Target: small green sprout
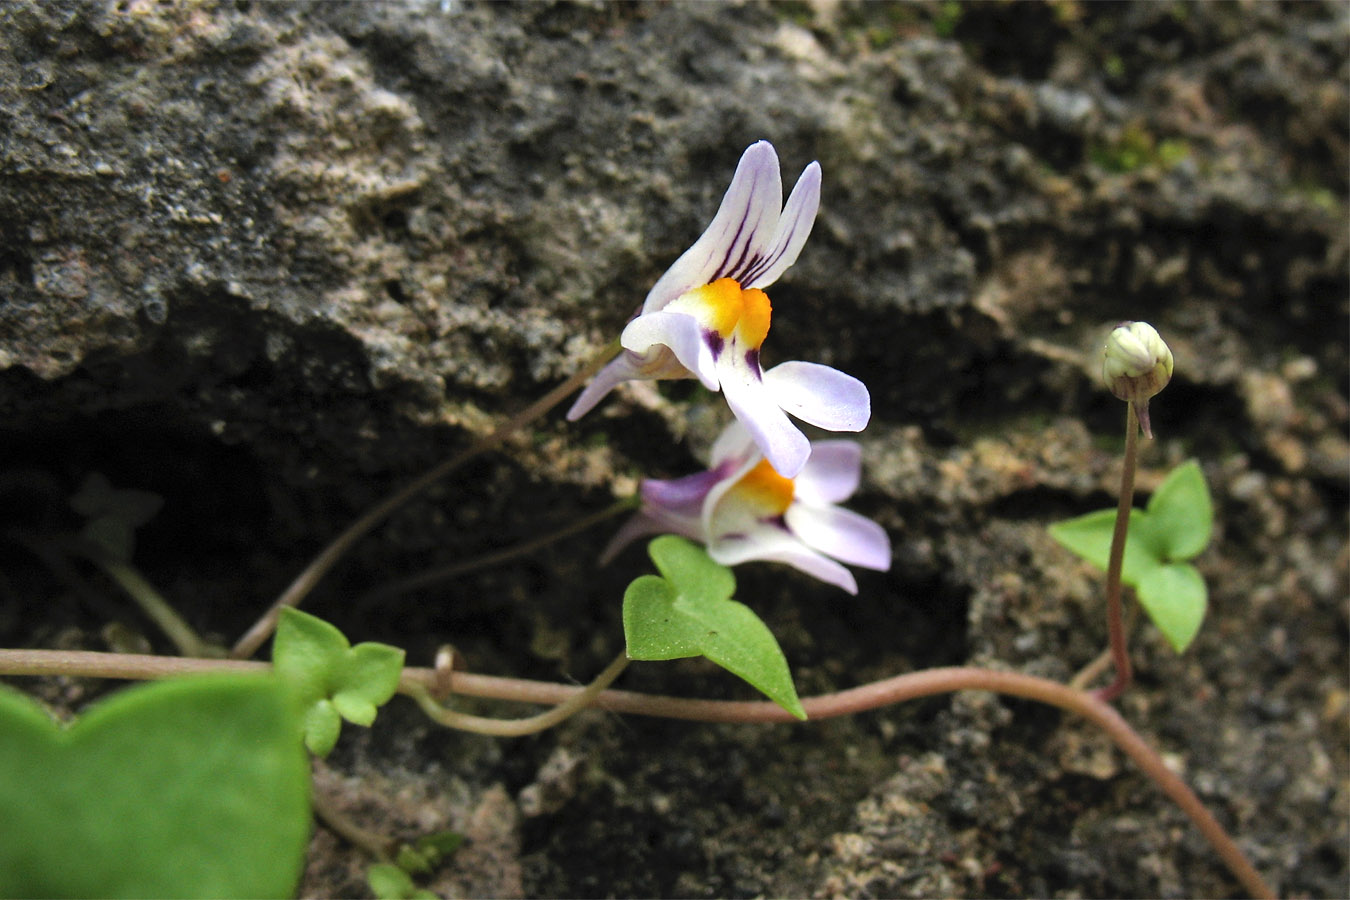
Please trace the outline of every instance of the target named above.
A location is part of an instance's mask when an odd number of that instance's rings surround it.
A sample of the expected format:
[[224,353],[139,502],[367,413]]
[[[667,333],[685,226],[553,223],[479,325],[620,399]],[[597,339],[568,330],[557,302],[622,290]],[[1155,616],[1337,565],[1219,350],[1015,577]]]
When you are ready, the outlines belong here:
[[379,863],[371,866],[367,872],[367,881],[376,900],[436,900],[437,895],[430,891],[416,887],[410,874],[398,865]]
[[[1144,610],[1178,653],[1183,652],[1193,640],[1207,611],[1207,587],[1197,570],[1187,562],[1200,554],[1210,542],[1213,520],[1212,501],[1199,464],[1193,459],[1174,469],[1151,498],[1146,510],[1131,509],[1122,572],[1122,582],[1133,587]],[[1050,526],[1050,534],[1062,545],[1101,569],[1107,569],[1116,509],[1104,509]]]
[[71,508],[86,519],[80,536],[115,561],[128,562],[133,556],[135,530],[152,520],[164,504],[163,498],[156,494],[139,490],[114,488],[106,477],[99,473],[91,473],[84,479],[79,490],[70,500]]
[[411,874],[427,874],[433,871],[445,857],[453,853],[463,844],[464,836],[458,832],[446,830],[422,836],[413,844],[403,844],[398,850],[396,860],[399,867]]
[[637,660],[663,660],[704,656],[751,684],[798,719],[807,719],[797,694],[785,657],[769,629],[749,607],[732,599],[736,581],[730,570],[712,560],[702,549],[686,539],[667,534],[650,542],[648,552],[662,575],[641,575],[626,589],[623,606],[623,621],[628,657]]
[[965,10],[957,0],[946,0],[939,5],[933,23],[933,30],[938,37],[946,39],[953,36]]
[[[1091,144],[1088,150],[1089,160],[1112,174],[1129,174],[1148,168],[1164,172],[1172,170],[1191,155],[1190,144],[1183,138],[1164,138],[1160,140],[1139,123],[1131,123],[1124,128],[1114,140]],[[1125,75],[1125,65],[1118,55],[1107,58],[1105,69],[1108,76],[1117,80]]]
[[404,651],[389,645],[367,642],[352,646],[337,628],[318,618],[291,608],[281,610],[273,648],[274,669],[294,688],[302,708],[305,745],[320,758],[331,751],[340,733],[342,719],[365,727],[373,724],[378,707],[387,702],[396,692],[404,662]]

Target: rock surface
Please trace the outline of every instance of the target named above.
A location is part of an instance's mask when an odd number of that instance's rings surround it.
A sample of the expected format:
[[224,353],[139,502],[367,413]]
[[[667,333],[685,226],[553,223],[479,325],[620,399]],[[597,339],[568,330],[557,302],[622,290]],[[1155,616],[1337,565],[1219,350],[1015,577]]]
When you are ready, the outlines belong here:
[[[1125,318],[1151,321],[1172,346],[1178,374],[1151,409],[1158,440],[1144,449],[1140,500],[1185,458],[1198,457],[1217,501],[1217,539],[1197,563],[1210,584],[1211,613],[1194,648],[1178,658],[1146,624],[1133,632],[1139,681],[1120,709],[1177,767],[1283,896],[1345,896],[1350,812],[1348,648],[1347,144],[1350,14],[1343,4],[626,4],[34,2],[0,6],[0,514],[6,528],[54,532],[73,523],[65,502],[89,473],[165,497],[164,510],[138,534],[136,562],[201,631],[232,641],[326,542],[363,509],[555,385],[621,328],[655,278],[702,231],[745,145],[773,140],[789,180],[814,158],[826,173],[821,214],[801,260],[774,290],[773,358],[824,361],[865,379],[874,397],[864,487],[854,506],[888,527],[897,551],[891,573],[861,576],[857,600],[767,566],[738,571],[739,592],[775,629],[806,695],[924,666],[971,662],[1068,679],[1106,640],[1098,576],[1047,538],[1047,523],[1114,503],[1123,409],[1096,380],[1096,352],[1106,328]],[[1029,703],[965,694],[800,727],[708,726],[587,714],[535,739],[498,741],[438,731],[397,700],[369,732],[344,736],[325,784],[355,817],[406,836],[450,826],[474,841],[430,886],[448,896],[1230,896],[1240,890],[1182,815],[1092,729]],[[366,592],[396,577],[521,542],[607,505],[642,476],[687,474],[724,419],[720,399],[680,383],[622,391],[573,427],[554,414],[401,512],[355,551],[306,604],[354,638],[395,642],[421,663],[452,641],[478,672],[586,680],[622,647],[618,598],[645,562],[636,548],[597,574],[603,528],[435,588],[376,602]],[[113,621],[154,636],[108,585],[81,595],[9,543],[0,548],[0,644],[106,649]],[[634,665],[624,686],[667,693],[748,697],[730,677],[699,663]],[[359,855],[320,832],[303,892],[350,897],[365,892]],[[106,685],[15,682],[74,706]]]

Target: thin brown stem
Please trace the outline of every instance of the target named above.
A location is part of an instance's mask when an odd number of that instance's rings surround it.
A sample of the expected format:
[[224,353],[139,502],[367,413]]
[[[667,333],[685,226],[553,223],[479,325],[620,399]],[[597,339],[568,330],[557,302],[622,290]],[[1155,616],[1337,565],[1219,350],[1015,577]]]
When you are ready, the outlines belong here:
[[365,594],[357,603],[375,603],[385,601],[399,594],[418,589],[526,555],[550,544],[578,533],[635,507],[637,497],[615,503],[605,509],[580,519],[564,527],[534,539],[462,562],[428,570],[381,586]]
[[[1273,892],[1220,824],[1182,780],[1169,770],[1161,758],[1112,707],[1090,694],[1050,680],[1024,674],[965,667],[947,667],[908,673],[840,692],[802,700],[810,719],[834,718],[918,698],[962,690],[991,691],[1049,704],[1083,717],[1102,728],[1189,817],[1248,892],[1255,897],[1274,897]],[[584,705],[615,712],[710,722],[796,722],[792,716],[774,703],[685,699],[611,690],[595,691],[595,684],[581,687],[426,668],[407,668],[402,673],[399,691],[417,697],[445,691],[455,694],[552,705],[572,702],[584,695]],[[62,675],[116,678],[156,678],[202,671],[267,671],[267,663],[229,660],[206,660],[69,651],[0,650],[0,675]],[[619,658],[601,677],[621,669]]]
[[271,670],[270,663],[210,658],[197,658],[84,651],[18,649],[0,649],[0,675],[19,676],[62,676],[138,680],[150,680],[192,674],[229,671],[239,672]]
[[1121,578],[1124,551],[1133,501],[1139,426],[1134,404],[1127,402],[1126,441],[1118,505],[1107,569],[1106,596],[1110,651],[1117,675],[1111,684],[1097,692],[1096,697],[1106,703],[1118,697],[1132,681],[1132,671],[1122,613]]
[[430,718],[447,727],[500,737],[516,737],[535,733],[557,725],[567,718],[594,704],[596,700],[623,671],[629,663],[627,656],[621,653],[595,680],[560,702],[551,710],[534,716],[517,719],[503,719],[483,717],[459,712],[446,707],[434,699],[426,686],[415,682],[400,684],[400,690],[410,695]]
[[204,657],[223,654],[202,639],[190,625],[135,567],[104,552],[96,545],[82,538],[67,536],[39,538],[16,531],[5,534],[39,557],[62,582],[79,593],[109,617],[117,617],[117,612],[104,601],[103,597],[75,574],[69,563],[69,557],[81,557],[97,567],[126,593],[184,656]]
[[1076,690],[1085,690],[1102,672],[1111,667],[1113,660],[1112,650],[1109,646],[1079,671],[1069,680],[1068,685]]
[[282,608],[297,606],[319,581],[346,553],[361,538],[395,511],[427,488],[474,458],[500,445],[509,436],[546,413],[580,386],[620,350],[615,340],[594,357],[575,374],[462,452],[438,465],[371,508],[334,539],[296,578],[265,613],[232,648],[230,656],[237,659],[251,657],[274,630]]
[[219,656],[224,651],[212,647],[200,637],[192,627],[156,589],[132,565],[96,552],[85,554],[132,599],[184,656],[196,657]]
[[[1095,658],[1072,677],[1068,682],[1068,686],[1075,689],[1084,690],[1103,672],[1111,667],[1113,659],[1112,649],[1108,646]],[[1138,606],[1131,604],[1126,613],[1125,630],[1127,637],[1132,634],[1139,616]]]

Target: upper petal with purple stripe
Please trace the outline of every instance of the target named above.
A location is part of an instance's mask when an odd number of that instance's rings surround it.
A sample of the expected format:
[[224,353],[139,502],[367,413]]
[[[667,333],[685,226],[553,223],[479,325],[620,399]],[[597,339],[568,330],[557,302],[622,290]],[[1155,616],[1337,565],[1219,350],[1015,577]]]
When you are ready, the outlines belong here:
[[667,270],[648,293],[642,312],[658,311],[685,292],[727,276],[747,287],[764,287],[773,283],[796,259],[810,233],[819,205],[821,177],[819,163],[813,162],[802,172],[785,208],[782,204],[781,174],[777,154],[770,143],[760,140],[744,151],[732,181],[712,222],[698,240]]

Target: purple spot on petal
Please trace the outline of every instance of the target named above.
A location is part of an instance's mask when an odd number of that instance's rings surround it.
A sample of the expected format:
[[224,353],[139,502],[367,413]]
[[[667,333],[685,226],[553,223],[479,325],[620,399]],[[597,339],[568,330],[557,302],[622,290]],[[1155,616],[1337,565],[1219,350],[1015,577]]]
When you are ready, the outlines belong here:
[[762,373],[759,359],[760,353],[758,349],[751,349],[745,353],[745,359],[750,368],[757,380],[762,381]]
[[711,351],[714,361],[718,359],[724,347],[724,339],[719,333],[711,329],[705,329],[703,333],[705,342]]

